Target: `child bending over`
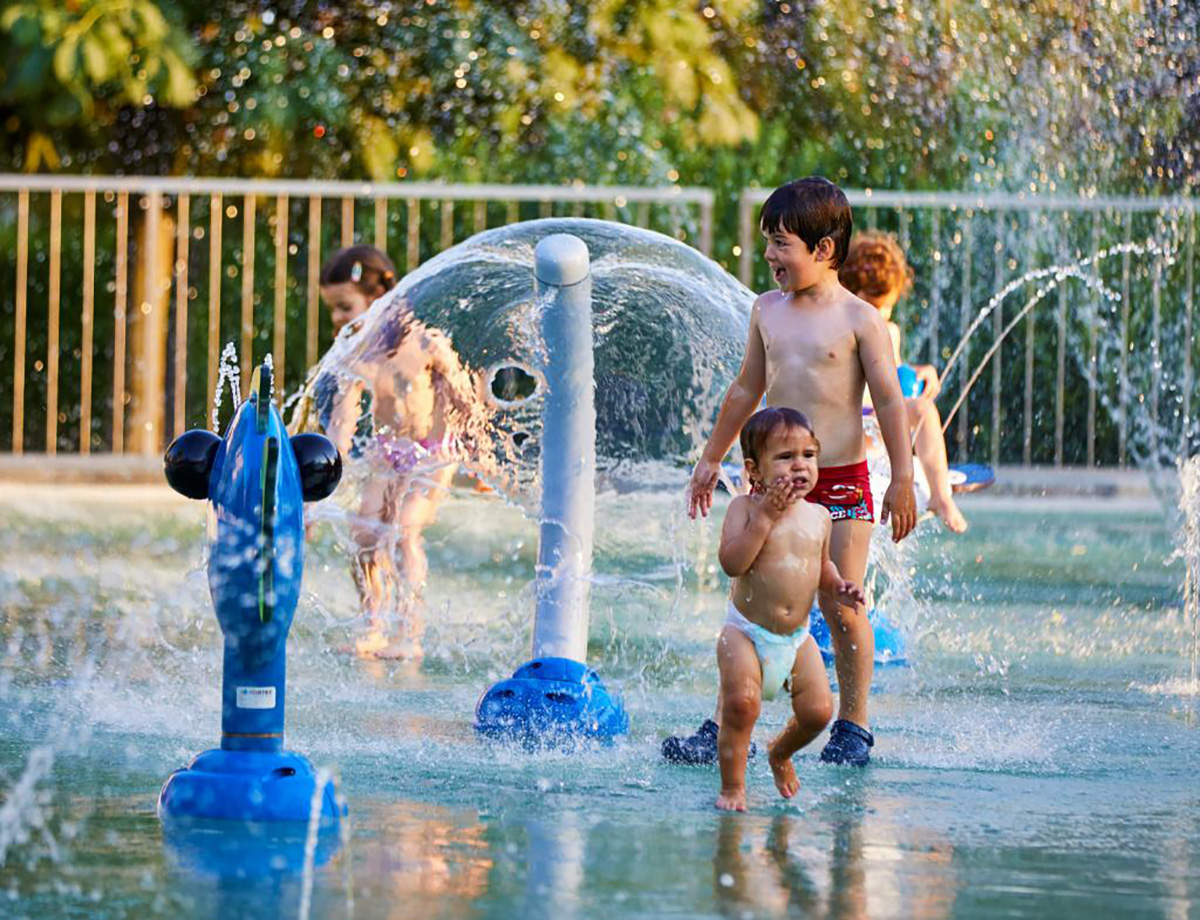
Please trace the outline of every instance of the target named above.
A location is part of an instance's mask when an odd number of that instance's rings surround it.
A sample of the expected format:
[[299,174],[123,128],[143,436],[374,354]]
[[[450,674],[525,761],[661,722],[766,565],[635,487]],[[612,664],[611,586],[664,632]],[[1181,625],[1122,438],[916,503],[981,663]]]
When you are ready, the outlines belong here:
[[718,742],[722,792],[715,803],[718,810],[746,810],[745,775],[751,734],[764,699],[773,699],[781,688],[790,693],[793,714],[782,731],[769,745],[769,762],[777,788],[785,799],[795,795],[800,785],[790,758],[822,732],[832,717],[832,694],[819,651],[808,630],[809,613],[818,589],[850,607],[865,602],[861,587],[843,579],[830,557],[831,514],[824,506],[804,500],[817,483],[820,446],[805,414],[781,406],[756,412],[743,428],[739,437],[751,494],[735,498],[728,508],[721,534],[719,560],[732,582],[726,621],[717,643],[721,716]]

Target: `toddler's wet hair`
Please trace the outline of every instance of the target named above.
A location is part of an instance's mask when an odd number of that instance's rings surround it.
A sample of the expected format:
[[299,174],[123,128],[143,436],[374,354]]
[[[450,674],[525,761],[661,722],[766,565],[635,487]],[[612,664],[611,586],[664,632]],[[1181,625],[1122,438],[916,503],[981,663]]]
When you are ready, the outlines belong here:
[[834,244],[833,267],[838,269],[846,259],[853,228],[851,208],[847,198],[838,186],[823,177],[814,176],[789,182],[775,190],[769,197],[760,211],[759,222],[762,231],[769,234],[783,229],[801,238],[811,251],[815,249],[822,238],[829,237]]
[[375,247],[367,245],[356,245],[337,251],[326,261],[321,270],[319,281],[321,287],[349,282],[354,284],[361,292],[370,297],[378,297],[392,288],[396,282],[396,268],[387,255]]
[[801,428],[806,430],[817,440],[811,422],[803,412],[787,407],[771,407],[756,412],[744,425],[740,434],[740,444],[743,460],[753,460],[757,466],[760,462],[760,454],[772,433],[780,428]]
[[912,286],[912,271],[898,242],[892,234],[875,231],[867,231],[856,235],[850,246],[848,257],[839,270],[839,280],[844,287],[860,297],[881,298],[894,292],[901,297]]

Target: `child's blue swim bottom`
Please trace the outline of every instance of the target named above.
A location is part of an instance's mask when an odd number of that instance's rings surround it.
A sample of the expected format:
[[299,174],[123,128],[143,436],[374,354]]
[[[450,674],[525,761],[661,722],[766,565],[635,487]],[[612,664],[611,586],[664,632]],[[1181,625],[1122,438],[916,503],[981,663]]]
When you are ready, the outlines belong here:
[[780,690],[788,687],[797,652],[804,642],[811,638],[807,623],[790,634],[778,634],[748,620],[734,605],[731,599],[728,603],[725,625],[734,627],[745,635],[753,642],[762,670],[762,696],[764,700],[773,700]]

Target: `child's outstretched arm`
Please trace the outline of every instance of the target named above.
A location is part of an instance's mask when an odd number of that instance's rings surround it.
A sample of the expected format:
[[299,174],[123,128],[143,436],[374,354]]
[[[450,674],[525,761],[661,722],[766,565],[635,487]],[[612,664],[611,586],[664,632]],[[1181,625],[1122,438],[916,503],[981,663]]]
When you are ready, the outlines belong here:
[[826,525],[826,532],[822,547],[822,565],[819,585],[819,589],[822,593],[834,596],[844,606],[855,606],[865,603],[865,593],[861,587],[853,582],[842,578],[840,572],[830,555],[831,520]]
[[444,399],[447,405],[443,407],[453,432],[470,451],[472,462],[482,474],[496,473],[497,468],[490,432],[491,413],[483,393],[482,381],[464,365],[447,336],[438,329],[421,328],[421,344],[429,359],[439,399]]
[[891,520],[894,541],[899,542],[914,529],[917,517],[913,481],[912,447],[905,403],[892,353],[892,344],[886,328],[876,310],[864,304],[858,334],[859,356],[891,466],[891,480],[882,504],[880,523],[885,524]]
[[757,408],[765,390],[765,351],[758,323],[760,297],[752,308],[745,354],[739,373],[726,392],[714,429],[694,470],[688,489],[689,516],[694,519],[698,510],[704,517],[708,514],[722,461],[736,439],[742,427]]

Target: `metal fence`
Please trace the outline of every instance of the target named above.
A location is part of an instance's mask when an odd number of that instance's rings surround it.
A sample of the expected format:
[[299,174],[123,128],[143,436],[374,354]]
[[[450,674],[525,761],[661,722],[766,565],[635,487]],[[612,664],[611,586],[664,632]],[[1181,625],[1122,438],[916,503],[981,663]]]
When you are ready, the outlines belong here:
[[[897,319],[906,331],[905,360],[944,368],[948,359],[955,358],[938,401],[945,415],[960,403],[947,431],[958,460],[1065,466],[1126,465],[1137,460],[1169,464],[1200,449],[1194,409],[1197,344],[1194,334],[1196,205],[1191,199],[1092,198],[863,191],[848,192],[858,228],[876,228],[894,233],[914,269],[914,288],[897,309]],[[745,189],[739,199],[737,256],[741,281],[758,291],[772,286],[761,253],[757,214],[770,189]],[[990,307],[980,326],[960,352],[962,334]]]
[[[299,383],[332,333],[318,301],[318,274],[323,255],[359,240],[405,255],[396,261],[400,272],[413,270],[425,257],[485,228],[535,217],[590,215],[660,230],[711,253],[713,237],[713,193],[706,189],[283,181],[126,177],[61,177],[0,175],[0,237],[7,255],[0,267],[0,282],[14,297],[0,300],[0,374],[12,381],[10,426],[9,451],[157,453],[173,434],[207,421],[216,390],[222,342],[238,342],[243,385],[251,367],[266,351],[272,352],[280,392]],[[189,356],[199,344],[206,352],[203,380],[189,374]]]
[[[319,305],[317,281],[323,255],[358,240],[393,252],[400,272],[411,271],[425,258],[482,229],[533,217],[593,215],[663,231],[712,254],[716,232],[713,191],[700,188],[638,188],[29,176],[0,176],[0,380],[12,380],[11,399],[0,397],[0,450],[79,453],[96,451],[157,453],[174,433],[209,422],[223,342],[237,342],[243,379],[267,351],[273,354],[281,391],[298,385],[332,335],[329,320]],[[906,332],[905,358],[941,366],[956,358],[939,398],[957,459],[1002,463],[1123,466],[1154,450],[1168,458],[1196,451],[1194,300],[1195,204],[1187,200],[851,191],[857,225],[894,231],[914,267],[915,285],[895,316]],[[745,189],[725,225],[718,252],[737,259],[741,280],[756,291],[770,287],[754,223],[766,189]],[[957,344],[982,311],[986,318],[959,355]]]

